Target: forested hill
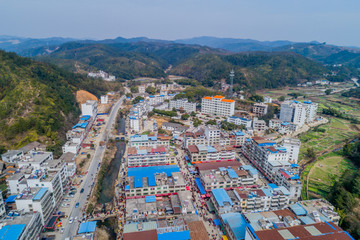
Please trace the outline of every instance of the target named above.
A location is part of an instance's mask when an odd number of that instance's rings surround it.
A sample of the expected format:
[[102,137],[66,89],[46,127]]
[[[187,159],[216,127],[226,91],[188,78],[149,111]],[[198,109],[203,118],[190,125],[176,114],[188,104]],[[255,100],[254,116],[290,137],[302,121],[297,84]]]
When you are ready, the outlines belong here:
[[[117,43],[101,44],[73,42],[64,44],[51,54],[38,57],[38,60],[50,62],[73,71],[84,71],[103,70],[114,75],[119,79],[132,79],[138,77],[166,77],[167,73],[179,75],[197,80],[201,84],[207,86],[213,86],[223,78],[227,78],[232,67],[235,71],[235,85],[252,89],[271,88],[287,85],[292,85],[321,77],[329,71],[320,64],[295,53],[270,52],[251,52],[234,54],[226,51],[202,46],[155,42]],[[171,64],[172,70],[166,73],[164,72]]]
[[203,85],[208,86],[212,86],[218,83],[220,78],[227,78],[230,70],[234,68],[235,74],[234,83],[242,87],[253,89],[272,88],[281,87],[287,85],[293,85],[302,82],[323,77],[324,73],[329,71],[320,64],[295,53],[282,53],[250,52],[245,53],[226,55],[206,54],[198,55],[174,67],[170,73],[200,80]]
[[0,151],[13,147],[20,147],[32,141],[38,140],[46,144],[51,145],[60,144],[60,135],[76,121],[80,111],[75,99],[75,91],[78,89],[85,89],[97,95],[101,94],[110,89],[110,86],[104,84],[102,80],[97,80],[91,79],[72,73],[63,70],[51,65],[37,62],[26,58],[20,57],[13,53],[7,53],[0,50]]
[[[138,77],[165,77],[164,70],[170,65],[177,64],[197,54],[204,52],[223,52],[223,50],[219,51],[207,47],[191,46],[180,44],[166,44],[153,42],[117,43],[104,44],[80,42],[73,42],[64,44],[50,54],[36,57],[38,60],[52,63],[60,66],[72,71],[87,71],[102,70],[114,75],[119,79],[132,79]],[[40,50],[33,50],[37,52]]]

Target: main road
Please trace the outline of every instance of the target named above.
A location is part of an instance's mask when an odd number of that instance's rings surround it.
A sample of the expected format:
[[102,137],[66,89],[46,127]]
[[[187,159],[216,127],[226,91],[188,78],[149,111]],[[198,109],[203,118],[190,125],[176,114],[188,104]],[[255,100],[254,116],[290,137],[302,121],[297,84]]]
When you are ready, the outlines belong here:
[[[77,230],[79,226],[79,220],[81,220],[83,215],[83,209],[86,204],[87,200],[87,195],[90,195],[91,186],[94,181],[94,179],[98,170],[98,165],[102,160],[105,150],[105,145],[101,146],[97,146],[95,153],[91,162],[87,173],[83,181],[82,185],[80,185],[79,189],[84,188],[84,192],[79,194],[77,198],[78,198],[71,207],[73,208],[68,218],[77,218],[71,225],[70,223],[65,226],[63,235],[61,239],[69,239],[77,234]],[[107,141],[109,134],[113,128],[119,108],[120,108],[125,98],[125,94],[114,104],[112,108],[107,122],[104,130],[101,137],[100,136],[101,141]],[[75,209],[75,203],[78,202],[79,206]],[[128,92],[127,88],[124,89]]]

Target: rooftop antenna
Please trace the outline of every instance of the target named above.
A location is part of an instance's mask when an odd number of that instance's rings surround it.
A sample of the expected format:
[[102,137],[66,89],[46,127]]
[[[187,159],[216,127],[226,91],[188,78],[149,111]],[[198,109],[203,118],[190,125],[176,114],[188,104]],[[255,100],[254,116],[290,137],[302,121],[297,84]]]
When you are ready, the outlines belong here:
[[229,74],[230,78],[230,87],[229,96],[232,97],[233,95],[233,81],[235,74],[234,76],[234,71],[233,68],[230,72],[230,76]]

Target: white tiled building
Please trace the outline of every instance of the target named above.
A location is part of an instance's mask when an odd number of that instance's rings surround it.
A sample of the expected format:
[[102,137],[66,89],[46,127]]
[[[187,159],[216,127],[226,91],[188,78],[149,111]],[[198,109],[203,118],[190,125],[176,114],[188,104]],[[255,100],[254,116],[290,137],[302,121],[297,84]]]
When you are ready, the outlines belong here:
[[286,122],[293,123],[299,125],[299,127],[302,127],[305,123],[309,123],[315,121],[318,105],[317,103],[313,103],[310,101],[305,101],[302,103],[298,101],[294,100],[295,101],[286,101],[281,104],[280,114],[280,118],[279,118],[282,122]]
[[212,97],[203,97],[202,99],[201,108],[201,112],[205,114],[210,114],[224,116],[230,116],[234,115],[235,105],[235,101],[230,99],[225,99],[225,97],[223,96],[216,96]]
[[92,117],[95,117],[97,114],[97,102],[94,100],[87,100],[86,103],[81,104],[81,109],[83,117],[84,116],[88,115]]
[[178,110],[182,108],[184,111],[189,113],[197,111],[196,110],[196,103],[187,102],[189,101],[186,99],[179,99],[177,100],[171,100],[170,103],[170,109],[175,108]]
[[173,153],[169,151],[168,147],[162,146],[158,146],[156,147],[132,147],[128,148],[127,155],[128,166],[131,167],[146,166],[161,165],[165,165],[174,164],[177,162]]
[[244,118],[235,116],[230,116],[232,117],[228,117],[227,120],[229,122],[240,126],[241,125],[245,126],[246,127],[251,127],[252,123],[251,119]]

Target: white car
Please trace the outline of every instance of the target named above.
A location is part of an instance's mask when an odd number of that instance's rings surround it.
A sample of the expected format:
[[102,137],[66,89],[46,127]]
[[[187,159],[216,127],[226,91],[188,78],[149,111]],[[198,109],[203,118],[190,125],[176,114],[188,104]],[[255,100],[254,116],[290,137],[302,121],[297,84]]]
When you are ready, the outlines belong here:
[[69,223],[72,224],[74,220],[72,216],[69,220]]

